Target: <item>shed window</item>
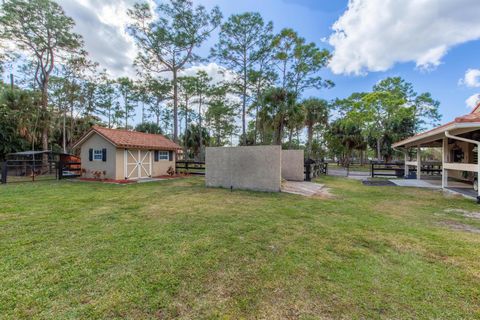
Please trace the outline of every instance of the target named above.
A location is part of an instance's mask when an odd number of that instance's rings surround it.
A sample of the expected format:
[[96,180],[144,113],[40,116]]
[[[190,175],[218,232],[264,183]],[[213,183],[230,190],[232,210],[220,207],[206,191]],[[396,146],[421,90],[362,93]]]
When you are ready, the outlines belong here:
[[93,156],[93,160],[96,161],[102,161],[103,159],[103,150],[101,149],[94,149]]
[[158,154],[158,159],[161,160],[169,160],[169,152],[167,151],[159,151]]

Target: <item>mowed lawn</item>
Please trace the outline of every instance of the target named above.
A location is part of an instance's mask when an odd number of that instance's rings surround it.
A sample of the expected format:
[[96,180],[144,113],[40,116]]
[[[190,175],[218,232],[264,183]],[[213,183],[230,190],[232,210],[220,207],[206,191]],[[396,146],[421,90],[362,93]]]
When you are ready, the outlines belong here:
[[[338,178],[322,178],[336,197],[332,199],[304,198],[296,195],[260,193],[205,188],[201,178],[130,185],[115,185],[67,181],[12,184],[0,187],[0,317],[7,319],[29,318],[46,319],[172,319],[239,319],[266,318],[270,319],[379,318],[389,319],[420,318],[441,319],[480,318],[480,233],[480,220],[463,216],[456,208],[476,213],[480,209],[473,201],[445,196],[439,191],[385,187],[366,187],[355,181]],[[471,231],[461,230],[464,225]]]

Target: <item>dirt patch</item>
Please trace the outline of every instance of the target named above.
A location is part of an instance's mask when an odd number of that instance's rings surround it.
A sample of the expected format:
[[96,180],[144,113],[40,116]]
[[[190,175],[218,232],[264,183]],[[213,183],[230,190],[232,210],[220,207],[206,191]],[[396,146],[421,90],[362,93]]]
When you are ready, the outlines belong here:
[[313,197],[323,199],[327,199],[332,197],[332,195],[329,191],[323,184],[319,184],[311,182],[286,181],[285,181],[282,181],[281,192],[289,193],[293,194],[300,195],[307,197]]
[[459,231],[475,233],[480,234],[480,228],[477,228],[470,225],[457,222],[453,221],[443,221],[445,222],[441,222],[440,224],[447,227],[452,230]]
[[462,209],[445,209],[444,212],[448,213],[452,213],[461,215],[468,218],[479,219],[480,219],[480,212],[472,212]]

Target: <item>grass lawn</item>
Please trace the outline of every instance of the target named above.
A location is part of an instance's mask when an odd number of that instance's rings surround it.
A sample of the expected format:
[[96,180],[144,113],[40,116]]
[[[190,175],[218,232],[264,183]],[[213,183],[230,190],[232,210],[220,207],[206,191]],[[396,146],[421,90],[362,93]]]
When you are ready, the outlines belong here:
[[178,318],[191,319],[227,319],[250,318],[286,319],[349,318],[382,318],[387,319],[422,318],[439,319],[480,318],[480,234],[459,230],[458,226],[469,225],[471,230],[480,230],[480,221],[444,209],[480,210],[471,200],[444,197],[441,192],[391,187],[367,187],[356,181],[337,178],[320,178],[332,189],[333,199],[309,199],[294,195],[260,193],[204,188],[202,177],[131,185],[114,185],[78,182],[41,182],[0,186],[0,318],[77,319],[95,318],[160,319]]
[[[360,165],[359,164],[351,165],[349,166],[350,171],[365,172],[371,172],[371,165],[367,163],[368,164]],[[328,163],[329,169],[338,170],[346,170],[346,168],[341,165],[338,165],[334,163]]]

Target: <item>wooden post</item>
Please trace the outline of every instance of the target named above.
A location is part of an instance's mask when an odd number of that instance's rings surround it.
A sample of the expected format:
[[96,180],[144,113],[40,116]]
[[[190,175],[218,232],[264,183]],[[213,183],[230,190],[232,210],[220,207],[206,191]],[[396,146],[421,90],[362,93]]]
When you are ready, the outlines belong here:
[[419,144],[417,147],[417,180],[421,180],[421,149]]
[[448,161],[448,138],[446,137],[444,137],[442,143],[442,188],[447,188],[448,186],[448,171],[449,170],[445,169],[445,165]]
[[63,178],[63,169],[64,165],[63,161],[59,161],[57,162],[58,168],[57,172],[58,172],[57,176],[58,180],[62,180]]
[[307,163],[305,166],[305,180],[307,181],[311,181],[310,169],[311,169],[310,167],[311,165]]
[[404,163],[405,161],[404,168],[404,177],[407,178],[408,178],[409,174],[409,167],[407,163],[409,159],[408,158],[408,151],[405,151],[404,154]]
[[7,176],[8,172],[7,161],[5,161],[4,163],[3,161],[2,169],[1,184],[6,184],[7,182]]

